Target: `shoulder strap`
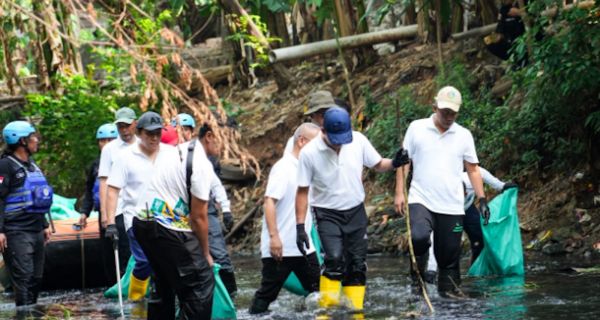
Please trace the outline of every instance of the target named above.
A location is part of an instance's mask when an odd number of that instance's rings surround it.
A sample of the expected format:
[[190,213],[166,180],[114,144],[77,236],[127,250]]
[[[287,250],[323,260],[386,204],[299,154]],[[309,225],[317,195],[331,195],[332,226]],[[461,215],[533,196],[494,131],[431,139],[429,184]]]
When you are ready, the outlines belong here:
[[194,139],[189,143],[188,148],[188,152],[186,160],[186,187],[188,195],[188,200],[191,207],[191,179],[193,168],[193,157],[196,141],[196,139]]

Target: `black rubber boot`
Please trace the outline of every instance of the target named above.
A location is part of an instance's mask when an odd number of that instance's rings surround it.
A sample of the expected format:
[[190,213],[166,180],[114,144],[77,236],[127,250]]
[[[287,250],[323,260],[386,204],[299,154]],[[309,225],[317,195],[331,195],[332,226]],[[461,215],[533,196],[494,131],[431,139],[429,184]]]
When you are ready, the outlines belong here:
[[249,314],[259,314],[264,313],[269,311],[268,308],[270,304],[271,303],[261,299],[253,298],[251,306],[249,309]]
[[438,282],[438,292],[440,296],[449,298],[460,297],[461,295],[460,291],[458,287],[461,283],[460,276],[460,272],[455,269],[440,269],[439,273]]
[[223,283],[227,290],[229,295],[232,300],[235,298],[237,291],[237,286],[235,276],[235,272],[222,269],[220,270],[219,271],[219,275]]

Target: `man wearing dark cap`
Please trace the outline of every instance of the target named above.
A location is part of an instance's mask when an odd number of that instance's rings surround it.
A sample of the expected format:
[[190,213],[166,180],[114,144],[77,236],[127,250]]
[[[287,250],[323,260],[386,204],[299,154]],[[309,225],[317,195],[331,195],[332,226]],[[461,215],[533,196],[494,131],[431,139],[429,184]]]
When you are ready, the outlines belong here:
[[119,195],[122,201],[122,211],[132,253],[136,262],[135,267],[131,275],[128,295],[130,300],[136,301],[142,299],[146,293],[151,269],[144,253],[135,238],[132,223],[133,217],[138,210],[137,205],[138,199],[145,193],[149,181],[158,166],[168,165],[170,160],[167,155],[174,147],[160,143],[163,127],[163,120],[156,112],[146,112],[138,119],[136,127],[139,141],[121,152],[115,160],[107,180],[108,187],[106,208],[108,217],[107,237],[113,237],[117,234],[108,231],[114,230],[115,217]]
[[296,200],[297,244],[300,251],[304,253],[309,244],[304,225],[309,195],[309,186],[311,190],[310,203],[317,222],[319,234],[325,254],[324,263],[325,267],[320,278],[320,287],[321,297],[319,302],[322,307],[331,307],[339,304],[341,290],[350,301],[353,309],[360,312],[363,308],[366,281],[367,227],[367,218],[363,203],[365,195],[362,179],[362,171],[364,166],[383,172],[389,171],[402,165],[408,160],[402,149],[397,152],[393,160],[382,158],[363,134],[352,130],[350,117],[347,111],[338,107],[332,107],[325,112],[321,135],[306,145],[300,153],[298,169],[298,187]]
[[116,119],[114,123],[116,124],[118,131],[118,137],[104,146],[101,153],[98,169],[98,175],[99,185],[101,233],[108,231],[109,236],[118,232],[118,240],[119,260],[120,270],[124,272],[130,256],[130,250],[122,213],[122,202],[120,196],[117,205],[115,223],[111,228],[111,230],[107,230],[107,219],[106,204],[107,186],[106,181],[118,153],[136,143],[137,139],[135,135],[136,121],[136,114],[131,108],[125,107],[121,107],[115,114]]

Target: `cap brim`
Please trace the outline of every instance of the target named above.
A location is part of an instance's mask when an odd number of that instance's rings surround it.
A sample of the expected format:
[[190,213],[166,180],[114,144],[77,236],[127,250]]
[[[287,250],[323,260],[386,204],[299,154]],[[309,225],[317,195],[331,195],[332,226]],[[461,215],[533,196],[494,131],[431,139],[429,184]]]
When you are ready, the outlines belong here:
[[158,129],[162,129],[164,128],[162,124],[155,124],[147,126],[140,128],[147,131],[153,131]]
[[327,136],[330,143],[334,145],[341,145],[351,143],[353,140],[352,130],[342,133],[327,133]]
[[437,105],[438,109],[449,109],[455,112],[458,112],[460,108],[460,105],[455,104],[455,103],[443,101],[437,101]]
[[307,116],[317,112],[318,111],[322,109],[328,109],[332,107],[334,105],[330,104],[321,104],[309,108],[305,113],[304,111],[304,115],[308,115]]
[[134,123],[132,122],[136,119],[125,118],[121,118],[114,121],[115,124],[120,123],[124,123],[129,124]]

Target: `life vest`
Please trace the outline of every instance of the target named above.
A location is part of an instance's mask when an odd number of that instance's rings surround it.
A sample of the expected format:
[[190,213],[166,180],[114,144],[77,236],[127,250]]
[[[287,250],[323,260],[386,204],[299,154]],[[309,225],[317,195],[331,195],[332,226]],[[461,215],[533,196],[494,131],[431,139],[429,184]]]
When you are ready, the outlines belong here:
[[53,194],[53,189],[48,183],[43,174],[37,165],[32,164],[34,171],[30,171],[26,168],[17,160],[9,156],[9,158],[25,171],[26,176],[22,186],[11,191],[5,199],[5,212],[8,213],[22,212],[29,213],[41,213],[41,214],[49,212],[52,204]]
[[99,191],[100,183],[99,178],[96,178],[96,179],[93,186],[92,192],[93,196],[94,210],[99,211],[100,209],[100,196]]

